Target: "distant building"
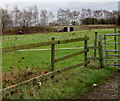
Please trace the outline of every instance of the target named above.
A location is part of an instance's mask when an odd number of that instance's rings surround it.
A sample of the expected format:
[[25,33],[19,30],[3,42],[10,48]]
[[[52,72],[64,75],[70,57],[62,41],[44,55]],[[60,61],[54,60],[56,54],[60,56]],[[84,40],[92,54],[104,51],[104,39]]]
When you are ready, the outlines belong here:
[[69,32],[74,31],[74,28],[72,27],[64,27],[60,29],[59,28],[57,32]]

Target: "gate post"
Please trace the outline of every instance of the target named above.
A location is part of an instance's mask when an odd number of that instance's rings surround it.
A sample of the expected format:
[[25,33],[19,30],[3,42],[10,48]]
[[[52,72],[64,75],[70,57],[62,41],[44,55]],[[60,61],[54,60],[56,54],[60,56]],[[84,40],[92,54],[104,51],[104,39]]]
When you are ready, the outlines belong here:
[[101,68],[105,67],[104,66],[103,58],[103,54],[102,41],[102,35],[99,35],[99,39],[98,43],[99,47],[99,53],[100,61],[99,59],[100,63]]
[[[117,39],[116,41],[116,35],[115,35],[114,39],[115,43],[115,50],[117,50],[117,46],[116,43]],[[116,27],[115,25],[114,32],[116,34]],[[114,52],[117,53],[117,51]]]
[[[95,35],[94,46],[97,46],[97,32],[95,32]],[[96,56],[96,47],[94,50],[94,59]]]

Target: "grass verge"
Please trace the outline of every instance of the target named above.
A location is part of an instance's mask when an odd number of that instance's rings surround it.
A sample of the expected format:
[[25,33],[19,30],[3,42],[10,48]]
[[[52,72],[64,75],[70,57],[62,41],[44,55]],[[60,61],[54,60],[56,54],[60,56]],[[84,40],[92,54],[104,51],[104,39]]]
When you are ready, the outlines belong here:
[[[34,83],[30,83],[26,85],[19,87],[19,89],[13,92],[12,92],[4,97],[4,99],[79,99],[87,92],[92,88],[94,83],[97,83],[98,85],[98,86],[102,84],[104,79],[111,76],[116,73],[116,72],[115,68],[108,68],[108,67],[101,69],[93,69],[81,67],[65,72],[63,72],[60,74],[55,75],[54,79],[48,78],[41,81],[40,79],[38,82]],[[41,82],[41,84],[38,83]]]

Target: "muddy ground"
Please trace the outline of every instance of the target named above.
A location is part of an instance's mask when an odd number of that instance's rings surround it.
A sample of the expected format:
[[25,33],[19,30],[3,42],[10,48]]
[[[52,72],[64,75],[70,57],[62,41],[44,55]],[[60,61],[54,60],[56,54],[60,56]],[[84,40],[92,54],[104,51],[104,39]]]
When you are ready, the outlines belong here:
[[107,82],[105,84],[101,85],[98,84],[95,88],[94,86],[93,89],[85,95],[82,99],[99,99],[103,100],[107,99],[110,100],[115,99],[119,99],[120,101],[120,71],[118,71],[118,73],[112,77],[108,78],[105,80]]

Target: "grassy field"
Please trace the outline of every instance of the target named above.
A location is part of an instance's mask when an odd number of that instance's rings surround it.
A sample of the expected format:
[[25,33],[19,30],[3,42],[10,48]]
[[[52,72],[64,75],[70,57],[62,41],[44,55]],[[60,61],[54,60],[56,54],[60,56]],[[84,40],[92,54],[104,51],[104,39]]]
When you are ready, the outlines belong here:
[[[27,44],[43,42],[50,41],[51,37],[55,36],[56,40],[60,40],[76,38],[84,37],[86,35],[91,38],[90,39],[88,42],[89,46],[90,45],[94,42],[94,33],[97,31],[98,33],[99,34],[112,33],[115,31],[112,29],[103,29],[105,30],[100,30],[85,31],[81,31],[66,33],[62,33],[44,34],[39,34],[23,35],[5,36],[3,36],[3,46],[1,47],[6,47],[22,45]],[[3,72],[6,71],[10,70],[10,67],[15,68],[22,69],[28,67],[42,67],[49,68],[50,66],[50,51],[39,51],[39,50],[37,51],[17,51],[3,54]],[[66,44],[56,45],[56,48],[76,48],[83,47],[83,42],[73,42],[75,43],[70,43]],[[56,58],[62,56],[75,52],[80,51],[75,49],[74,49],[72,50],[56,50]],[[66,64],[74,64],[74,62],[71,63],[71,59],[68,59],[69,63],[67,63],[67,59],[65,62],[59,62],[57,66],[61,67],[60,66],[61,63],[64,64],[62,67],[66,66]],[[35,49],[50,49],[50,46],[46,46],[44,47],[40,47]],[[73,60],[75,59],[76,62],[83,60],[81,57],[79,61],[79,55],[78,58],[73,58]],[[44,52],[44,54],[42,53]]]
[[93,38],[90,38],[90,43],[92,40],[92,42],[95,40],[91,39],[94,38],[94,32],[98,32],[98,34],[107,34],[114,33],[114,29],[101,29],[97,30],[87,30],[77,31],[66,33],[68,32],[60,33],[50,33],[46,35],[47,34],[35,34],[23,35],[19,35],[3,36],[2,39],[3,44],[2,42],[2,47],[6,47],[15,46],[27,44],[36,43],[50,41],[51,39],[51,37],[55,37],[57,41],[58,40],[70,39],[75,38],[82,37],[86,35],[89,37],[91,37]]
[[[91,88],[93,83],[96,83],[101,82],[102,84],[101,80],[114,74],[115,72],[114,68],[106,67],[103,69],[98,70],[93,68],[99,67],[99,61],[92,61],[88,68],[80,67],[58,75],[56,75],[54,79],[46,80],[48,81],[43,81],[41,87],[40,85],[32,84],[26,85],[21,87],[18,91],[14,92],[11,94],[6,96],[6,98],[33,98],[38,99],[36,98],[47,99],[59,99],[74,98],[78,98]],[[3,78],[3,79],[7,81],[4,83],[3,87],[6,87],[24,80],[26,79],[22,79],[20,80],[17,78],[22,78],[26,72],[27,71],[34,71],[38,75],[42,72],[49,72],[50,70],[50,51],[48,50],[34,50],[32,51],[28,50],[26,51],[18,51],[6,53],[3,54],[2,64]],[[20,35],[3,36],[2,40],[3,44],[2,47],[6,47],[22,45],[27,44],[43,42],[50,41],[51,37],[55,37],[56,40],[62,40],[66,39],[79,38],[84,36],[87,35],[90,39],[88,42],[89,45],[93,44],[94,40],[94,33],[97,32],[101,35],[114,33],[114,29],[104,29],[100,30],[90,30],[77,31],[66,33],[60,33],[40,34]],[[83,55],[79,55],[72,58],[59,62],[55,64],[55,69],[58,69],[77,64],[83,61],[84,57]],[[65,50],[59,49],[55,50],[56,58],[82,50],[82,48],[80,49],[71,49]],[[83,42],[75,42],[73,43],[57,45],[56,44],[56,48],[76,48],[83,47]],[[44,47],[40,47],[34,49],[50,49],[50,46],[46,46]],[[91,50],[88,55],[89,57],[93,56],[93,50]],[[110,39],[109,36],[108,39]]]

